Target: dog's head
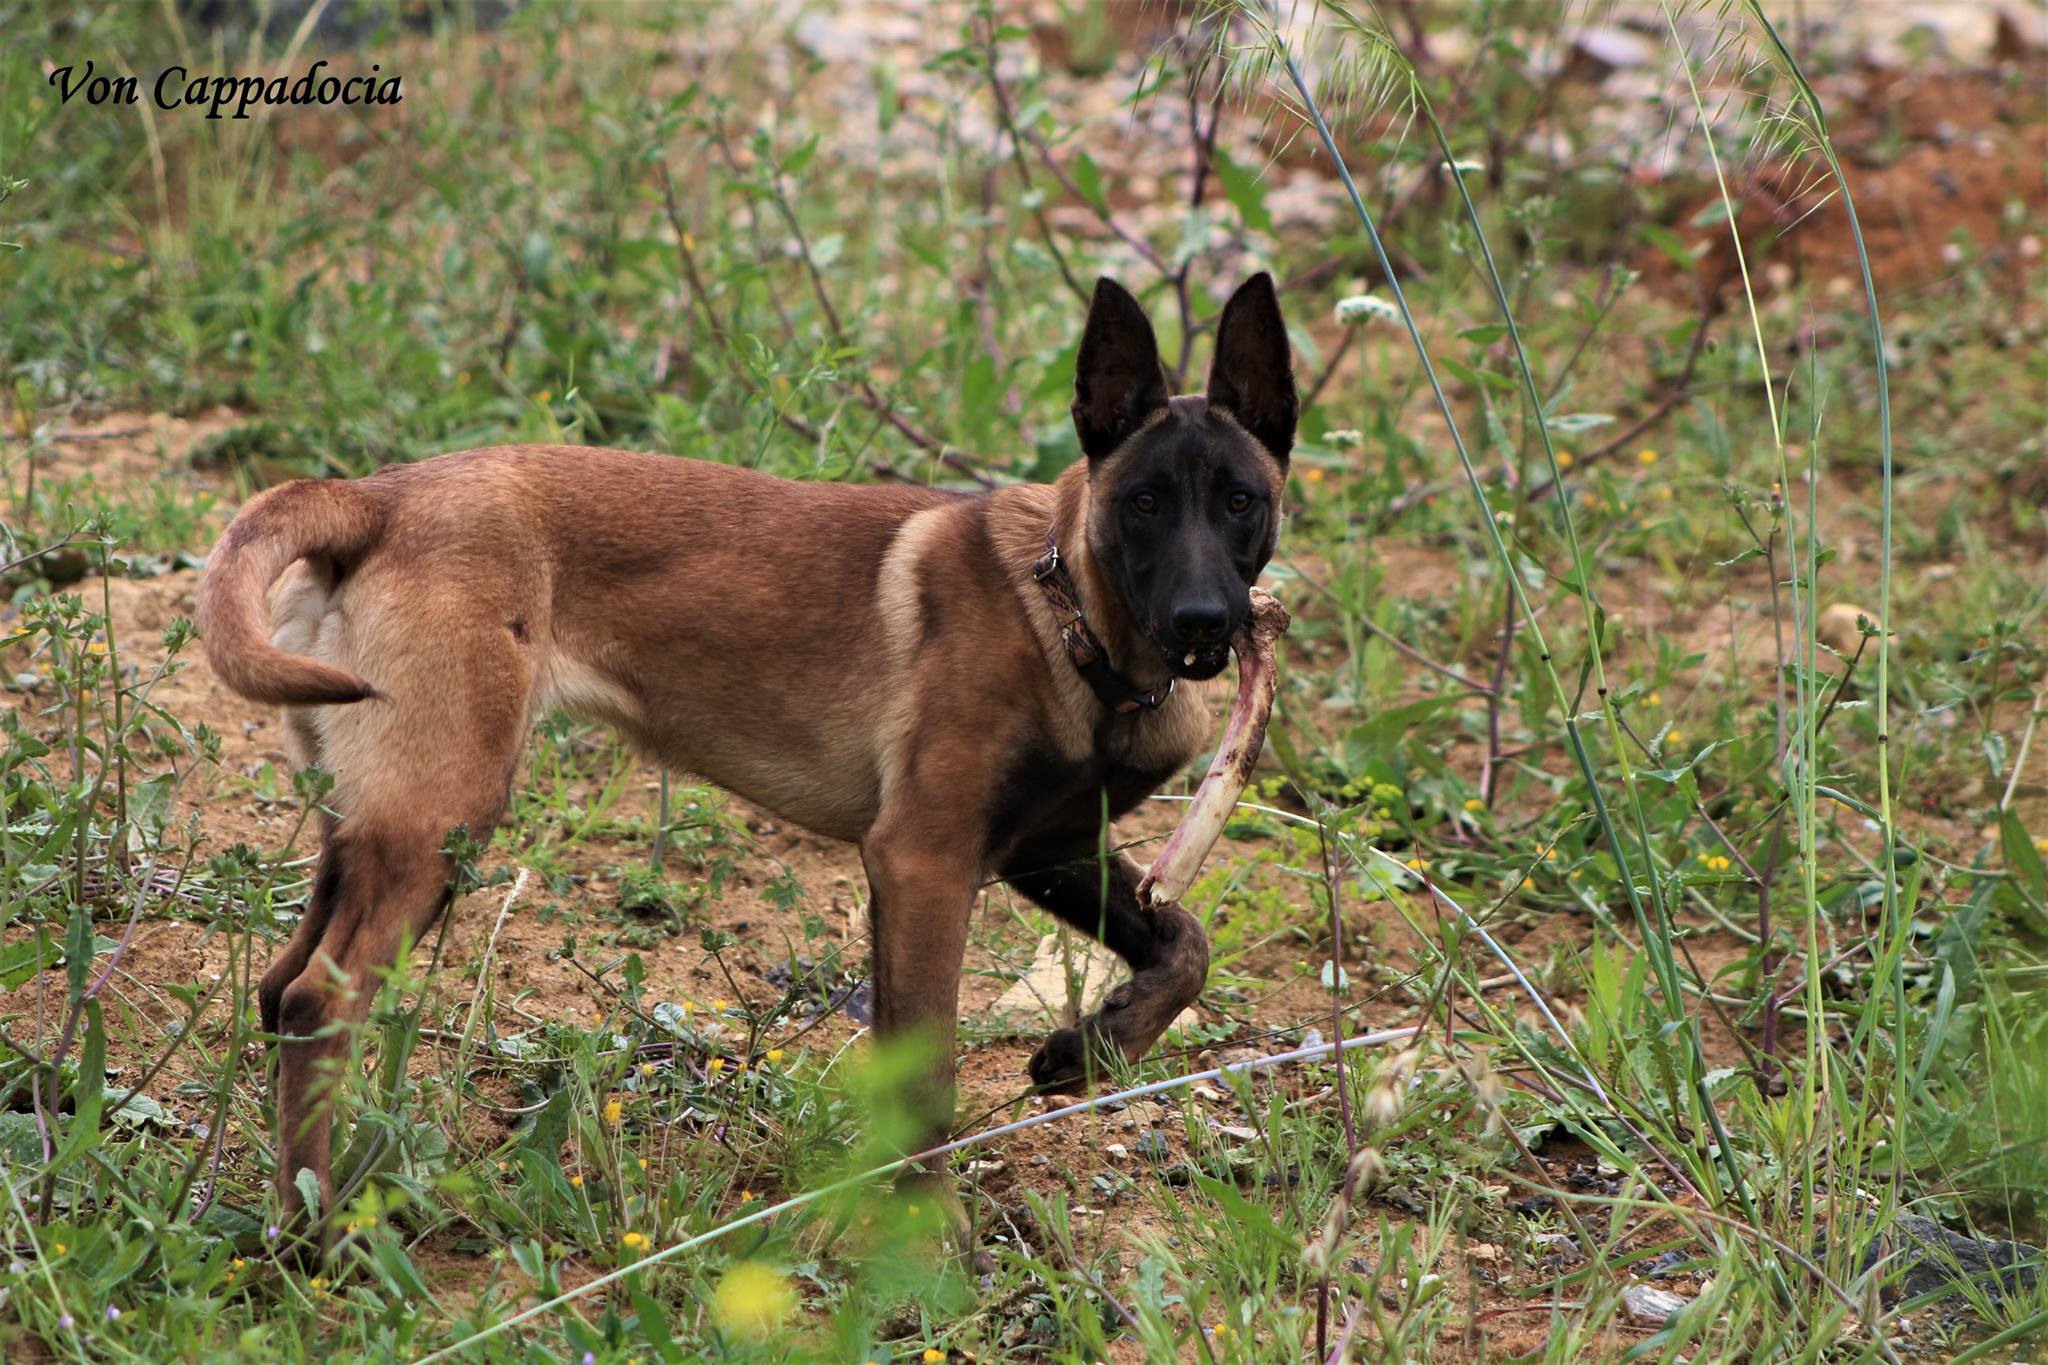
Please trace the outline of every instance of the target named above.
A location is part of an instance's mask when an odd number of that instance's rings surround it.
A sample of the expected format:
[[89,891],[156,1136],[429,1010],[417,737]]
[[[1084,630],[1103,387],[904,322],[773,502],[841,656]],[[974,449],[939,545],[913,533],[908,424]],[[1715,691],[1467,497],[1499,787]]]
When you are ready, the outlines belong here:
[[1161,650],[1173,674],[1192,679],[1213,678],[1227,663],[1228,642],[1249,614],[1249,589],[1272,555],[1298,407],[1286,334],[1271,276],[1262,272],[1239,287],[1221,314],[1206,395],[1171,397],[1151,325],[1137,299],[1109,278],[1098,281],[1078,355],[1073,419],[1089,466],[1089,545],[1143,635]]

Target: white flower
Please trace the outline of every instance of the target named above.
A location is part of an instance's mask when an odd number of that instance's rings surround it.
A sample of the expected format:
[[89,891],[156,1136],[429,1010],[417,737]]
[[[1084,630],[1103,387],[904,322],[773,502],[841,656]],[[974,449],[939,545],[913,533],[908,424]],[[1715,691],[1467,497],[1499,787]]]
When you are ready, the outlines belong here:
[[1476,174],[1485,171],[1485,162],[1469,158],[1440,163],[1445,170],[1460,174]]
[[1344,326],[1357,326],[1375,318],[1390,322],[1398,322],[1401,316],[1399,308],[1390,301],[1371,294],[1360,294],[1346,297],[1338,302],[1335,309],[1336,320]]
[[1332,449],[1349,449],[1361,447],[1363,443],[1362,433],[1355,429],[1333,429],[1325,432],[1325,441]]

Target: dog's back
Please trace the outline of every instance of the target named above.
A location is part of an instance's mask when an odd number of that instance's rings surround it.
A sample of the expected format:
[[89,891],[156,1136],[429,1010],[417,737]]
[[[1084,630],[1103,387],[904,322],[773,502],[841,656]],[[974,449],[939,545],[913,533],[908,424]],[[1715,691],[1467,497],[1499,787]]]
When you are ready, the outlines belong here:
[[[302,757],[336,772],[336,808],[349,815],[383,785],[370,770],[389,761],[382,737],[404,718],[445,725],[456,689],[518,729],[555,706],[615,725],[663,761],[710,779],[823,833],[857,840],[874,814],[900,655],[917,646],[900,600],[917,589],[913,564],[937,541],[973,533],[967,497],[928,488],[794,482],[739,468],[670,457],[573,446],[487,447],[387,470],[356,482],[289,485],[251,503],[219,543],[202,592],[201,621],[211,663],[233,685],[263,700],[316,707],[293,716]],[[266,590],[270,639],[257,619]],[[368,696],[368,707],[325,705]],[[970,563],[947,570],[954,587]]]

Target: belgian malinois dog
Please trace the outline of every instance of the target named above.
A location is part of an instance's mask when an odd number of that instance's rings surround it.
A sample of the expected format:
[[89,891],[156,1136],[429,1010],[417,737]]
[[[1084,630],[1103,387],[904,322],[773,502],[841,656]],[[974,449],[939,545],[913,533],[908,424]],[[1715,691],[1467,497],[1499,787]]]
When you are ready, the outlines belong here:
[[1080,1086],[1096,1058],[1142,1056],[1205,983],[1209,952],[1198,922],[1181,908],[1140,908],[1134,862],[1098,856],[1102,810],[1122,816],[1184,766],[1214,735],[1199,683],[1218,675],[1274,544],[1297,411],[1288,341],[1270,276],[1244,283],[1221,314],[1206,395],[1171,397],[1150,323],[1137,300],[1110,279],[1097,283],[1078,355],[1073,418],[1085,457],[1051,483],[967,494],[920,487],[803,483],[687,458],[557,446],[496,447],[446,455],[355,480],[290,482],[250,500],[213,550],[200,592],[199,621],[210,666],[239,694],[284,707],[295,758],[333,773],[319,861],[304,921],[260,981],[261,1026],[278,1037],[279,1191],[289,1213],[303,1212],[296,1177],[310,1169],[331,1213],[332,1075],[403,943],[420,941],[450,899],[450,832],[495,827],[532,724],[551,707],[612,723],[643,751],[821,834],[858,843],[870,884],[875,1028],[882,1034],[925,1033],[938,1061],[918,1099],[934,1132],[951,1121],[954,1027],[971,906],[991,876],[1113,948],[1134,972],[1095,1015],[1050,1035],[1029,1062],[1032,1080],[1049,1091]]

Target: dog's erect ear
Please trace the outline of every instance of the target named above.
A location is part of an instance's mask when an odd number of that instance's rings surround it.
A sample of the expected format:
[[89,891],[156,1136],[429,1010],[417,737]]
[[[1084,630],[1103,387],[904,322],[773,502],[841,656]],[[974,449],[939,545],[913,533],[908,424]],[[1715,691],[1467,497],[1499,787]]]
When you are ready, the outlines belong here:
[[1219,321],[1215,355],[1207,386],[1208,402],[1228,409],[1233,418],[1285,465],[1294,441],[1299,404],[1291,371],[1291,352],[1271,275],[1262,271],[1241,285],[1226,305]]
[[1098,280],[1077,357],[1075,397],[1071,410],[1082,449],[1091,460],[1111,453],[1169,399],[1167,383],[1153,330],[1139,302],[1115,281],[1104,276]]

